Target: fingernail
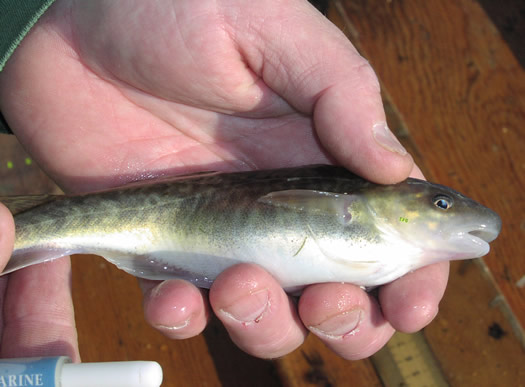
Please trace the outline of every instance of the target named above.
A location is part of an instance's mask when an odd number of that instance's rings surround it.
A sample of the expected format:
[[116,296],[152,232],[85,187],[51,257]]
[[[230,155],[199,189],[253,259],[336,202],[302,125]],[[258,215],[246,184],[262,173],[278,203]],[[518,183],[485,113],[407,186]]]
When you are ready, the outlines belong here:
[[159,297],[161,297],[163,293],[163,289],[168,283],[168,281],[162,281],[151,288],[149,289],[150,293],[150,296],[149,296],[151,299]]
[[166,325],[158,324],[154,326],[155,328],[159,330],[163,330],[174,331],[182,329],[188,326],[189,326],[191,318],[188,318],[188,319],[182,322],[173,324],[174,325]]
[[388,151],[397,153],[403,156],[407,154],[406,150],[391,131],[385,122],[374,124],[373,129],[373,134],[374,138],[379,145]]
[[319,335],[335,339],[340,339],[346,336],[357,333],[358,326],[361,320],[363,313],[361,309],[354,309],[330,317],[319,324],[307,327],[313,332]]
[[244,324],[259,323],[264,314],[267,310],[270,304],[268,290],[264,289],[249,294],[236,300],[234,303],[224,308],[220,309],[221,312],[236,321]]

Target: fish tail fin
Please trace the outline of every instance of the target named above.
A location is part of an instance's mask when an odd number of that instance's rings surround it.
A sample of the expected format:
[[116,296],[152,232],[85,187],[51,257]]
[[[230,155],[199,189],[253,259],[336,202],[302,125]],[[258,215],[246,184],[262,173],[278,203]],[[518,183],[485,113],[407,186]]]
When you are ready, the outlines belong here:
[[10,196],[4,197],[0,196],[0,202],[6,206],[10,211],[14,215],[28,210],[32,208],[51,201],[55,200],[58,195],[46,194],[40,195],[18,196]]

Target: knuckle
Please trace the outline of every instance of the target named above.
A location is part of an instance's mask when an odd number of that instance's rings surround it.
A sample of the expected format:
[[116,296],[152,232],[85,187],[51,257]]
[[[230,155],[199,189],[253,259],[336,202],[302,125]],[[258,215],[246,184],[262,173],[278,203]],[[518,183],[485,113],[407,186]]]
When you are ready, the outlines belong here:
[[369,91],[371,93],[376,94],[380,93],[380,84],[377,76],[374,70],[368,61],[364,57],[359,57],[352,70],[353,76],[353,82],[356,88]]

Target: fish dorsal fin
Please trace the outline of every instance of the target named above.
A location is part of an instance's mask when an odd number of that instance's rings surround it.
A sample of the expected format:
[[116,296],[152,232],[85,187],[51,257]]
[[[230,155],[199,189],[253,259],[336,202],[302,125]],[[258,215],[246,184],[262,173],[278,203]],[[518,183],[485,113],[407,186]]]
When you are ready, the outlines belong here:
[[[195,179],[214,176],[221,174],[221,172],[215,171],[205,171],[201,172],[195,172],[186,174],[171,176],[161,176],[149,178],[142,180],[131,181],[122,185],[111,188],[109,190],[120,190],[124,188],[140,187],[146,185],[161,183],[168,183],[187,180],[191,179]],[[103,192],[109,189],[103,189],[98,192]]]
[[352,218],[352,213],[355,209],[355,205],[359,199],[356,195],[335,193],[315,190],[303,190],[298,189],[292,190],[275,191],[265,195],[258,199],[259,202],[278,207],[283,207],[292,210],[309,212],[315,214],[323,214],[337,217],[343,224],[348,224]]
[[0,202],[6,206],[10,211],[14,215],[15,215],[42,204],[46,203],[55,199],[57,195],[45,194],[40,195],[0,197]]

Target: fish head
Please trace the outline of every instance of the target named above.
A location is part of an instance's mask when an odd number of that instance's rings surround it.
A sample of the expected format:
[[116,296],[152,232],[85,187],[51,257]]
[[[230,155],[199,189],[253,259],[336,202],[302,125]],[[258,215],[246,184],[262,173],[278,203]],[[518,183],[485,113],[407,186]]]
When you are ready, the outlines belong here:
[[450,188],[421,180],[411,178],[401,183],[389,186],[377,186],[365,195],[371,212],[376,219],[376,225],[388,239],[401,239],[406,242],[421,249],[426,264],[438,261],[481,257],[489,252],[489,243],[497,237],[501,229],[501,219],[495,212],[475,201]]

